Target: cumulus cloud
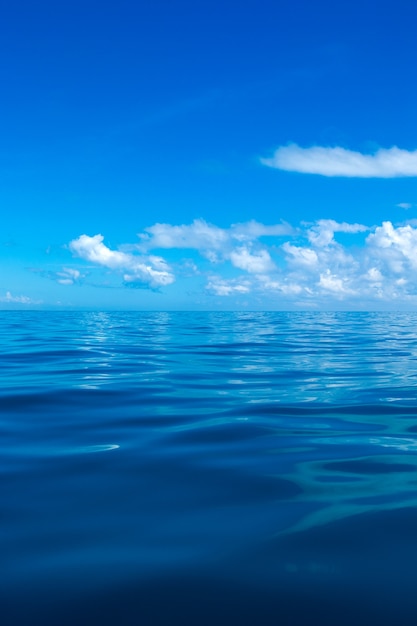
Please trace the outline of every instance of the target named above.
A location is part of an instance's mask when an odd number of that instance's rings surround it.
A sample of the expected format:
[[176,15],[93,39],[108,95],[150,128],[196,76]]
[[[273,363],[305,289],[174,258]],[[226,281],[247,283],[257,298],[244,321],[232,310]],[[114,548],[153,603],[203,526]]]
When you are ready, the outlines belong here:
[[369,230],[369,228],[363,225],[355,223],[356,224],[350,224],[345,222],[339,223],[331,219],[320,219],[308,230],[308,238],[311,244],[321,247],[323,246],[327,246],[334,243],[334,233],[337,232],[348,233],[353,234]]
[[417,270],[417,229],[410,225],[402,226],[395,228],[391,222],[386,221],[367,237],[367,242],[371,253],[380,263],[384,265],[396,274],[402,273],[408,268],[413,270]]
[[159,223],[145,229],[145,233],[139,234],[140,242],[136,248],[143,252],[158,248],[173,249],[181,249],[186,248],[196,250],[211,262],[217,264],[229,260],[234,266],[250,273],[261,273],[274,270],[275,265],[271,258],[269,253],[259,241],[260,237],[280,237],[293,234],[294,230],[289,224],[283,223],[272,225],[265,225],[254,220],[244,223],[233,224],[226,229],[210,224],[203,220],[199,219],[187,225],[175,225]]
[[191,248],[205,250],[217,250],[223,247],[228,239],[227,231],[216,226],[209,224],[203,220],[194,220],[192,224],[188,225],[174,225],[163,223],[158,223],[150,227],[145,229],[145,233],[139,235],[141,240],[140,249],[145,250],[160,248]]
[[[322,218],[313,223],[304,223],[295,229],[285,226],[286,236],[278,226],[264,226],[254,221],[224,229],[198,221],[185,227],[166,224],[148,228],[144,239],[147,249],[146,253],[135,244],[114,250],[104,244],[102,235],[88,236],[83,234],[69,244],[72,253],[90,263],[121,275],[126,286],[145,286],[158,289],[175,281],[173,271],[165,258],[149,252],[163,241],[179,279],[193,281],[192,293],[208,293],[215,296],[239,298],[250,297],[279,308],[284,303],[294,303],[297,307],[326,306],[332,302],[361,307],[380,302],[388,306],[395,302],[406,302],[417,305],[417,222],[396,225],[388,221],[374,227]],[[81,280],[81,270],[66,267],[54,277],[64,284]],[[180,249],[189,248],[201,254],[203,258],[184,259],[176,249],[178,241]],[[337,233],[344,233],[344,238],[338,241]],[[211,270],[216,262],[216,276]],[[261,237],[272,237],[266,243]],[[357,238],[362,232],[366,236]]]
[[230,259],[233,265],[250,273],[262,274],[274,270],[275,266],[269,254],[266,250],[261,250],[257,253],[253,254],[249,251],[247,247],[243,246],[233,250],[230,254]]
[[308,148],[299,147],[296,143],[281,147],[276,150],[271,158],[261,158],[263,165],[282,170],[302,173],[315,174],[330,177],[388,178],[403,177],[417,177],[417,151],[408,151],[394,146],[387,149],[382,148],[371,154],[365,154],[340,147],[329,147],[315,146]]
[[84,234],[69,243],[69,247],[73,254],[92,263],[112,270],[116,270],[122,273],[124,281],[128,284],[138,284],[156,288],[168,285],[174,282],[175,278],[165,260],[157,256],[139,257],[133,254],[112,250],[103,243],[104,238],[100,233],[92,237]]
[[281,248],[287,253],[287,259],[290,264],[302,266],[306,268],[313,268],[317,265],[318,261],[318,256],[316,252],[310,248],[302,246],[295,246],[288,242],[285,242]]
[[327,269],[325,273],[320,274],[318,286],[328,291],[338,294],[355,293],[346,284],[346,279],[337,276],[331,273],[330,269]]
[[196,219],[191,224],[173,225],[165,223],[158,223],[145,229],[145,233],[139,234],[141,242],[139,246],[141,250],[146,250],[160,248],[188,248],[203,251],[211,250],[215,251],[231,245],[235,242],[253,241],[263,236],[276,236],[292,234],[293,230],[289,224],[284,223],[272,225],[265,225],[254,220],[244,223],[233,224],[230,228],[226,229],[210,224],[201,219]]

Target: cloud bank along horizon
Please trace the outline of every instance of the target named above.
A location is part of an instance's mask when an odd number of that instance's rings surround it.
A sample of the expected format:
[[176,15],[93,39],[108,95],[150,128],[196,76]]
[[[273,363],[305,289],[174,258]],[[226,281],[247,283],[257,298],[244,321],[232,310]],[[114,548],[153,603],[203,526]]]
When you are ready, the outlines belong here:
[[[233,297],[238,304],[247,295],[255,302],[265,302],[268,308],[285,304],[299,308],[324,307],[330,303],[356,307],[363,303],[368,305],[399,302],[417,304],[417,290],[414,279],[417,268],[417,219],[395,225],[389,220],[377,225],[341,222],[331,219],[322,219],[293,226],[286,222],[268,225],[255,220],[233,224],[228,228],[222,228],[203,219],[196,219],[190,224],[156,223],[138,234],[137,243],[122,244],[115,250],[106,245],[102,234],[82,235],[67,244],[73,256],[89,263],[84,272],[74,268],[65,267],[53,277],[59,284],[68,285],[86,282],[98,267],[110,274],[122,285],[159,291],[192,276],[198,293],[225,298]],[[329,177],[368,178],[391,178],[417,176],[417,151],[409,151],[394,147],[365,154],[340,147],[319,147],[303,148],[295,144],[278,147],[271,159],[260,158],[263,165],[282,170]],[[398,208],[409,209],[412,203],[397,203]]]
[[[236,306],[265,303],[266,308],[278,308],[283,305],[299,308],[323,308],[330,304],[351,307],[404,303],[412,306],[417,304],[417,287],[415,279],[417,268],[417,219],[395,224],[388,220],[376,225],[342,222],[331,219],[319,219],[294,226],[285,221],[270,225],[254,220],[232,224],[225,229],[201,218],[187,224],[155,223],[139,233],[137,242],[120,244],[114,249],[105,243],[104,234],[81,234],[66,245],[76,263],[83,260],[83,266],[70,266],[70,259],[58,270],[34,270],[62,286],[131,287],[162,293],[170,287],[181,294],[182,283],[194,286],[187,298],[191,305],[203,295],[206,299],[199,300],[209,306],[213,298],[234,300]],[[369,178],[393,178],[417,176],[417,151],[406,151],[395,146],[387,149],[380,148],[369,155],[339,147],[314,146],[303,148],[294,143],[277,148],[271,158],[260,158],[262,165],[284,171],[328,177]],[[43,301],[19,294],[14,294],[8,289],[0,302],[7,305],[40,305]],[[395,206],[407,210],[413,208],[414,203],[400,202]]]
[[54,280],[66,285],[89,281],[97,269],[111,274],[119,285],[162,290],[193,276],[203,293],[225,298],[252,295],[277,306],[284,301],[299,307],[323,306],[331,301],[358,305],[362,302],[390,302],[402,300],[417,304],[417,287],[414,278],[417,267],[417,223],[406,223],[395,226],[388,220],[376,226],[322,219],[294,227],[287,223],[267,225],[254,220],[221,228],[202,219],[183,225],[156,223],[139,234],[137,243],[124,244],[114,251],[105,244],[103,234],[81,235],[67,244],[73,256],[89,264],[82,271],[67,267],[55,275]]

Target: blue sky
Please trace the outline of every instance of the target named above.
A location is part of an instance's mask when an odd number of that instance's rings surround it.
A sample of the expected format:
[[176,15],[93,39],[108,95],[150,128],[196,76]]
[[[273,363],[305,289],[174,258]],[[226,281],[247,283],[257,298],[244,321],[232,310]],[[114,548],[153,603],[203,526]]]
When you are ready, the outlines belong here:
[[351,1],[241,0],[65,1],[16,1],[0,8],[1,97],[0,200],[3,216],[0,243],[0,308],[231,309],[413,309],[417,304],[417,168],[416,81],[417,49],[415,45],[416,3],[412,0]]

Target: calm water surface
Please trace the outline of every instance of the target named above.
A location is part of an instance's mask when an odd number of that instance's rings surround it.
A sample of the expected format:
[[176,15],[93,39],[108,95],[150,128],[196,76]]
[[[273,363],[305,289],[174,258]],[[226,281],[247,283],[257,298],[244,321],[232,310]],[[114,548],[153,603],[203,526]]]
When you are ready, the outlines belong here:
[[9,312],[0,313],[0,555],[0,623],[9,625],[96,624],[180,625],[417,624],[417,314],[335,313],[89,313]]

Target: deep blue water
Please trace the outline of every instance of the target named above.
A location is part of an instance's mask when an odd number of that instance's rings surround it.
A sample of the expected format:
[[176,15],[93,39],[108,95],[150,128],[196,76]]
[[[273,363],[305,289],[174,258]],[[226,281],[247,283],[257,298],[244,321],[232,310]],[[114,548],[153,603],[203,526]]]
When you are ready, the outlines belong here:
[[0,356],[0,621],[3,625],[102,624],[154,626],[201,625],[417,624],[417,314],[367,313],[61,313],[8,311],[0,314],[1,351]]

